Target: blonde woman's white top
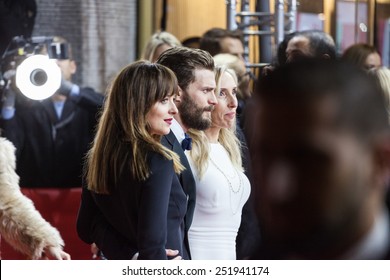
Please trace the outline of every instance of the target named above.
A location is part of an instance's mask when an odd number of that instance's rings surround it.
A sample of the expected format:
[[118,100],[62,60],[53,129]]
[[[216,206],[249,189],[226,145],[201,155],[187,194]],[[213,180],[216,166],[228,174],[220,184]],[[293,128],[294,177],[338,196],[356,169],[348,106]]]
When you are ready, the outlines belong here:
[[189,240],[191,255],[193,260],[214,260],[236,259],[236,237],[241,221],[241,217],[242,209],[250,194],[250,184],[248,179],[244,173],[238,170],[233,166],[226,150],[220,143],[215,144],[210,144],[210,157],[207,170],[201,180],[188,152],[186,152],[188,158],[196,181],[196,204],[192,224],[189,231]]

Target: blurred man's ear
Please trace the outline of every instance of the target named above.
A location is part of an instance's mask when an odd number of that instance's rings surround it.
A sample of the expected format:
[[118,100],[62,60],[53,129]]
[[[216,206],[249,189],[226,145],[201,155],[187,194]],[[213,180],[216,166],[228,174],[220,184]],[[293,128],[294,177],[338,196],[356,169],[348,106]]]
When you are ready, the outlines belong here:
[[72,75],[76,73],[77,69],[77,65],[75,61],[76,60],[70,60],[70,71]]
[[179,85],[178,87],[178,93],[175,100],[176,103],[180,103],[181,101],[182,96],[183,92],[183,91]]

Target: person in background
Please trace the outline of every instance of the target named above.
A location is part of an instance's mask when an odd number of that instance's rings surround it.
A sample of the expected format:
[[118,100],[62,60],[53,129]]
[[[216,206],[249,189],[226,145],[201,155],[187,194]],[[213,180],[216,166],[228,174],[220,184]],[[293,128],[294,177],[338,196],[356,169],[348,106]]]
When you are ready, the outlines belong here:
[[53,227],[45,220],[35,208],[31,200],[22,194],[19,187],[19,178],[15,171],[16,162],[15,153],[15,148],[11,142],[0,136],[0,232],[0,236],[14,248],[30,259],[45,259],[70,260],[70,255],[63,251],[64,242],[61,237],[57,229]]
[[182,40],[182,46],[190,48],[196,48],[196,49],[200,48],[200,41],[201,37],[197,36],[194,36],[190,37],[185,38],[187,39]]
[[[314,59],[333,60],[337,60],[337,55],[335,43],[332,37],[326,32],[319,30],[306,30],[302,31],[297,31],[287,35],[281,44],[278,46],[277,61],[274,65],[263,68],[262,77],[267,75],[278,67],[293,62],[310,58]],[[250,103],[247,103],[247,109],[245,113],[243,122],[244,132],[248,142],[248,146],[250,147],[254,138],[253,134],[256,130],[256,117],[255,115],[259,113],[259,110],[252,98]]]
[[217,67],[216,72],[217,89],[215,94],[218,101],[211,115],[212,125],[204,131],[190,129],[189,134],[193,140],[193,148],[187,154],[196,183],[196,205],[192,225],[189,231],[189,241],[193,260],[218,259],[236,259],[236,239],[241,220],[242,209],[250,194],[250,183],[243,171],[241,156],[240,143],[235,134],[236,120],[235,120],[237,104],[237,78],[234,70],[223,67]]
[[234,55],[238,57],[244,61],[244,55],[243,36],[241,31],[237,29],[233,31],[227,29],[219,28],[211,28],[204,33],[201,37],[200,42],[200,49],[207,51],[213,56],[214,56],[220,53],[229,53]]
[[[286,50],[285,49],[286,54],[285,58],[287,63],[310,57],[314,58],[323,59],[329,59],[334,60],[337,58],[337,54],[334,40],[330,35],[325,32],[318,30],[306,30],[293,33],[294,34],[290,36],[286,39],[288,40]],[[283,62],[279,61],[279,64],[283,64]]]
[[251,152],[253,155],[254,183],[260,227],[262,235],[262,245],[254,259],[390,259],[390,229],[389,210],[386,206],[384,198],[390,170],[390,132],[387,113],[384,104],[383,96],[373,80],[362,70],[339,61],[318,59],[290,63],[278,68],[260,80],[254,97],[260,111],[256,118],[257,128]]
[[373,76],[377,84],[381,90],[384,98],[385,104],[389,117],[389,123],[390,121],[390,69],[386,68],[387,67],[381,66],[383,67],[373,68],[368,71],[369,75]]
[[284,65],[287,61],[287,57],[286,50],[290,39],[294,37],[298,31],[297,31],[286,34],[285,33],[284,39],[279,44],[277,48],[277,52],[276,55],[274,59],[273,66],[275,67]]
[[368,70],[375,68],[379,68],[382,64],[381,57],[379,53],[375,47],[371,45],[363,43],[359,43],[350,46],[342,53],[341,59],[348,62],[353,64],[363,69]]
[[297,31],[285,34],[283,40],[279,43],[277,47],[276,54],[273,58],[273,60],[271,64],[264,66],[261,70],[261,75],[267,75],[270,71],[274,71],[275,67],[281,66],[287,63],[287,57],[286,50],[290,39],[294,37],[298,31]]
[[153,34],[147,43],[142,54],[141,59],[147,60],[152,62],[156,62],[158,58],[164,51],[173,47],[177,47],[182,46],[181,42],[172,34],[168,32],[164,31],[160,32],[158,32]]
[[20,178],[20,185],[24,188],[60,188],[81,187],[82,166],[84,157],[94,136],[94,129],[98,118],[97,114],[103,103],[104,96],[89,88],[84,88],[72,83],[71,79],[77,68],[76,63],[72,58],[72,51],[70,46],[62,37],[54,37],[53,42],[68,45],[69,57],[65,59],[58,59],[57,63],[62,73],[62,80],[60,89],[50,97],[42,101],[29,100],[20,93],[14,85],[8,88],[2,107],[0,125],[3,131],[3,136],[11,141],[16,146],[17,167],[16,171]]
[[[172,71],[161,65],[144,61],[137,61],[122,69],[114,81],[107,98],[106,106],[103,111],[92,147],[88,154],[85,169],[85,186],[77,223],[79,235],[84,240],[91,240],[99,245],[98,235],[104,235],[107,228],[101,228],[102,232],[90,233],[93,221],[90,217],[101,213],[110,228],[125,238],[123,246],[130,244],[138,255],[137,259],[167,259],[165,248],[175,249],[188,259],[184,246],[184,217],[186,213],[187,198],[175,173],[180,173],[184,169],[177,154],[160,144],[161,136],[170,133],[170,126],[177,111],[174,100],[178,92],[177,79]],[[112,243],[116,244],[119,240],[106,238],[104,241],[108,244]],[[84,199],[89,191],[93,199]],[[129,253],[128,260],[133,256]]]

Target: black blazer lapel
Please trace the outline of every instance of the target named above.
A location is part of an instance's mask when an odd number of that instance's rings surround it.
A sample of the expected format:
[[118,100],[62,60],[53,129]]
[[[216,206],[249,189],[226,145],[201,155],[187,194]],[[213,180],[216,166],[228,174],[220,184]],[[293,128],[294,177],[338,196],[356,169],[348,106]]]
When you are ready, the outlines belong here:
[[57,123],[59,119],[55,110],[53,103],[50,98],[43,100],[41,103],[44,109],[48,115],[51,122],[53,124]]
[[185,154],[181,146],[173,132],[172,131],[167,135],[162,138],[162,144],[169,148],[178,154],[180,158],[181,162],[186,169],[179,175],[179,179],[185,193],[187,194],[188,198],[187,210],[185,222],[186,222],[186,233],[191,225],[195,206],[196,194],[196,189],[195,182],[189,163]]

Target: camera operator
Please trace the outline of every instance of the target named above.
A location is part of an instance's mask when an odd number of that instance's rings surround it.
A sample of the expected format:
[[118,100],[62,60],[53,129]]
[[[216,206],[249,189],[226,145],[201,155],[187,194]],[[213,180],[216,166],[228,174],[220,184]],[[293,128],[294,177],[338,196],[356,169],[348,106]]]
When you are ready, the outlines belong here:
[[53,37],[53,43],[67,44],[68,54],[66,59],[57,59],[57,65],[61,68],[62,78],[61,85],[57,92],[50,97],[42,101],[28,100],[18,92],[14,84],[5,88],[1,114],[1,122],[2,135],[12,141],[17,149],[17,172],[20,177],[20,186],[27,188],[64,188],[81,186],[81,179],[83,158],[93,139],[95,126],[97,122],[98,112],[103,103],[104,96],[89,88],[82,88],[72,83],[71,79],[76,70],[76,63],[72,58],[71,46],[62,37]]

